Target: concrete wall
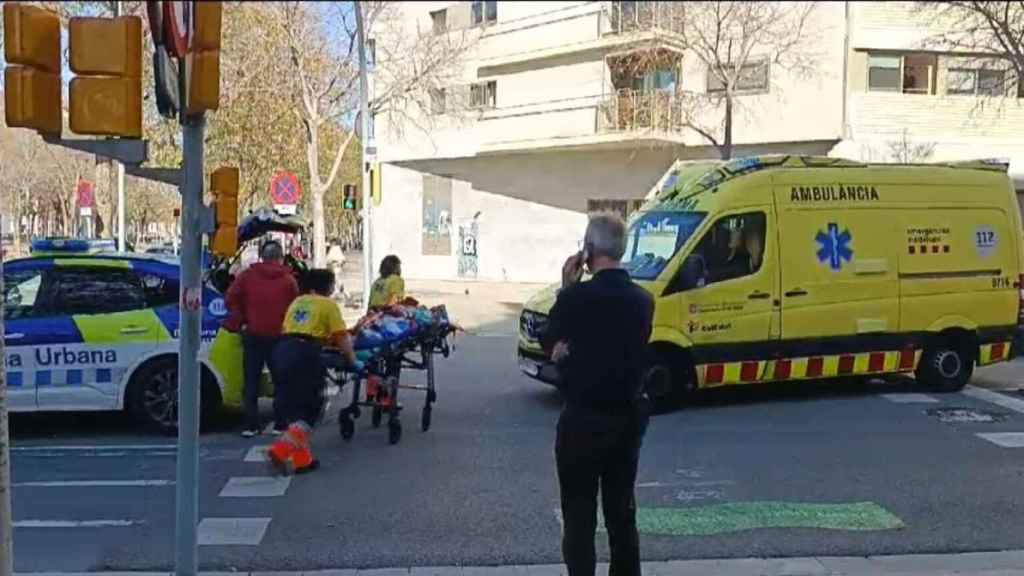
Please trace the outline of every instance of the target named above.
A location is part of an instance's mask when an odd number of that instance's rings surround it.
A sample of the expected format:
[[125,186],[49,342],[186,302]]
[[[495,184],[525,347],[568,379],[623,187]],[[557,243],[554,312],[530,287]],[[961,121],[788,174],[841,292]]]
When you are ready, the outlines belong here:
[[403,274],[410,279],[459,279],[458,268],[459,250],[458,225],[478,214],[477,264],[479,269],[475,280],[523,282],[553,282],[558,280],[558,270],[567,255],[578,249],[586,223],[585,214],[533,203],[476,189],[467,181],[454,181],[452,192],[453,228],[451,236],[451,254],[446,256],[423,256],[422,251],[422,172],[385,164],[382,173],[383,193],[382,204],[374,210],[374,267],[387,254],[397,254],[403,261]]

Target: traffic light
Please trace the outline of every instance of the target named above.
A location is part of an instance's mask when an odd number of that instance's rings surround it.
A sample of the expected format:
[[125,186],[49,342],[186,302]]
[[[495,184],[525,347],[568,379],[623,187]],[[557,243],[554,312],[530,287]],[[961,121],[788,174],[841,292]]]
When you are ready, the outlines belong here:
[[140,17],[126,16],[115,18],[72,18],[69,24],[70,68],[77,76],[70,82],[70,131],[80,134],[142,138],[142,25]]
[[186,110],[187,115],[197,115],[207,111],[216,111],[219,107],[220,85],[219,59],[221,46],[222,6],[221,2],[194,2],[194,28],[192,38],[191,52],[188,56],[189,64],[188,94]]
[[357,210],[357,202],[358,188],[353,184],[345,184],[343,187],[343,210]]
[[210,177],[210,189],[214,197],[214,215],[216,227],[210,245],[213,254],[224,257],[234,256],[238,248],[238,237],[237,233],[238,213],[239,170],[235,167],[220,167],[213,172]]
[[5,119],[8,127],[29,128],[47,134],[60,134],[62,129],[62,100],[60,47],[60,20],[55,12],[16,2],[6,2],[3,8],[4,30],[4,53],[7,66],[4,71]]

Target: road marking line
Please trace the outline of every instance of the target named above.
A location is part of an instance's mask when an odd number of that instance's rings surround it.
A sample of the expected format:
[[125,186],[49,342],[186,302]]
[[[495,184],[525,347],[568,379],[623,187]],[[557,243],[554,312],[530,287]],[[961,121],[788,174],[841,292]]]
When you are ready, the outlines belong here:
[[24,520],[13,522],[14,528],[93,528],[116,527],[128,527],[145,523],[144,521],[122,520],[86,520],[82,521],[68,520]]
[[244,545],[255,546],[260,544],[271,522],[271,518],[205,518],[200,521],[197,530],[198,545],[204,546],[215,545]]
[[12,447],[11,452],[28,452],[41,451],[45,452],[64,451],[99,451],[116,450],[120,451],[127,450],[169,450],[176,451],[176,445],[172,444],[165,444],[163,445],[74,445],[50,446]]
[[269,446],[254,446],[249,449],[244,459],[244,462],[255,462],[260,463],[268,461],[267,452]]
[[219,494],[219,497],[226,498],[271,497],[283,496],[290,485],[291,476],[262,476],[260,477],[231,477]]
[[1008,448],[1024,448],[1024,432],[1002,432],[1000,433],[978,433],[977,436],[1001,447]]
[[[136,452],[132,453],[126,452],[86,452],[75,455],[78,457],[87,458],[119,458],[131,456],[136,457],[177,457],[176,452]],[[25,458],[65,458],[69,457],[68,452],[33,452],[22,455]]]
[[114,480],[106,480],[104,481],[50,481],[24,482],[14,483],[12,487],[140,487],[163,486],[172,486],[176,482],[172,480],[128,480],[124,481]]
[[974,386],[968,385],[962,392],[964,395],[989,402],[1014,411],[1024,414],[1024,400],[1019,399],[1003,394]]
[[881,397],[895,403],[938,403],[939,400],[929,395],[917,393],[893,393],[889,394],[882,394]]

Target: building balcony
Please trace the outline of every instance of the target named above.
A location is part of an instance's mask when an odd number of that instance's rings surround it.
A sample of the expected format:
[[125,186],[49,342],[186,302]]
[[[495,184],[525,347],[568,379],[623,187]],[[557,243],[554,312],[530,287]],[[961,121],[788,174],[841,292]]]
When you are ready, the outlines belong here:
[[496,25],[485,33],[477,72],[481,78],[573,62],[602,59],[608,54],[626,52],[641,46],[646,49],[652,46],[681,52],[684,48],[678,32],[682,4],[671,2],[618,2],[586,3],[568,10],[560,10],[541,14],[523,21]]
[[684,143],[684,108],[681,99],[670,91],[650,91],[622,90],[612,95],[581,97],[495,110],[485,114],[477,125],[480,146],[479,153],[502,153],[554,148],[559,149],[610,149],[634,146],[640,141],[655,145],[678,145]]
[[601,101],[598,107],[597,122],[597,132],[601,134],[632,133],[644,133],[662,135],[671,140],[681,140],[686,118],[683,99],[673,91],[665,90],[643,90],[623,89]]
[[622,35],[647,32],[656,32],[672,34],[677,34],[682,32],[684,12],[684,3],[675,1],[612,1],[605,4],[602,22],[602,34],[606,36],[611,35]]

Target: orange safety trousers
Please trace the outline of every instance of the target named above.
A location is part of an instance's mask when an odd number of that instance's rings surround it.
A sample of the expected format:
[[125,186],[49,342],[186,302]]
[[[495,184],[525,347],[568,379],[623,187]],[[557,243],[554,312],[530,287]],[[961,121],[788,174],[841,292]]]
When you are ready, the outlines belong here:
[[306,471],[314,466],[314,460],[309,439],[311,432],[311,427],[304,422],[299,422],[290,425],[268,449],[268,457],[273,465],[286,474],[296,473]]

